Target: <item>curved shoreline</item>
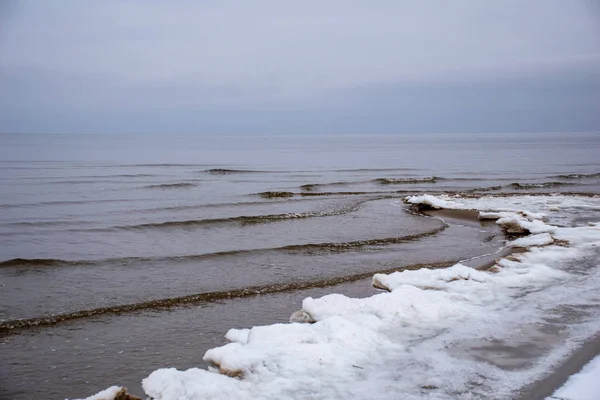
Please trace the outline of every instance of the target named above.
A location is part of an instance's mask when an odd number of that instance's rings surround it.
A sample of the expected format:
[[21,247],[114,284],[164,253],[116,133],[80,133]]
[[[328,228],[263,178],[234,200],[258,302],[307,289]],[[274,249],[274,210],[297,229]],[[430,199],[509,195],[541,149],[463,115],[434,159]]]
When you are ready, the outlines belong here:
[[[8,320],[0,322],[0,335],[11,335],[27,329],[52,326],[70,321],[105,315],[116,315],[146,310],[157,310],[196,304],[208,303],[226,299],[241,298],[266,294],[327,287],[369,278],[378,273],[386,274],[404,270],[414,270],[422,268],[444,268],[461,261],[457,259],[432,263],[421,263],[387,269],[371,271],[321,279],[309,279],[297,282],[287,282],[259,285],[243,288],[207,292],[188,295],[94,308],[47,316]],[[441,222],[440,227],[421,233],[395,238],[371,239],[339,243],[325,243],[301,245],[292,245],[266,250],[283,251],[319,250],[329,252],[337,252],[354,249],[366,246],[374,246],[390,244],[397,244],[436,235],[446,230],[449,225],[441,216],[446,214],[435,211],[423,212],[411,212],[427,218],[435,218]],[[61,260],[26,260],[16,259],[6,261],[0,264],[6,267],[26,266],[31,262],[39,266],[49,266],[54,267],[61,264]],[[468,211],[467,212],[453,213],[455,218],[472,223],[478,221],[476,213]],[[191,256],[195,259],[229,254],[214,253],[205,255]],[[487,269],[493,261],[479,262],[478,268]],[[78,261],[69,261],[68,265],[76,265]],[[242,253],[256,252],[260,250],[249,250]],[[237,255],[240,251],[230,253]],[[481,255],[475,258],[488,256]],[[499,256],[493,253],[493,257]]]
[[[199,386],[194,391],[195,395],[204,394],[208,396],[218,393],[204,386],[217,381],[226,384],[232,393],[246,392],[248,385],[259,391],[265,390],[273,395],[280,392],[271,383],[272,379],[261,380],[261,370],[255,370],[254,363],[275,363],[277,370],[294,371],[298,367],[303,372],[308,366],[296,367],[295,351],[310,350],[307,344],[325,342],[338,357],[338,349],[346,343],[354,343],[354,335],[378,335],[378,322],[371,328],[371,318],[382,319],[386,312],[386,304],[381,304],[382,298],[398,305],[398,309],[421,310],[414,301],[424,300],[419,295],[411,299],[411,293],[432,290],[434,294],[423,306],[438,309],[436,301],[444,299],[468,310],[471,302],[484,316],[488,310],[494,312],[497,300],[506,307],[522,294],[537,293],[529,287],[552,288],[548,282],[566,279],[570,274],[562,270],[565,261],[578,258],[574,255],[556,259],[556,252],[566,248],[573,238],[582,235],[584,244],[595,243],[597,226],[566,228],[546,224],[546,215],[538,209],[511,209],[504,211],[503,203],[484,202],[458,203],[451,197],[436,198],[430,195],[406,198],[405,202],[416,205],[414,211],[419,213],[426,209],[457,209],[453,217],[472,218],[473,213],[465,210],[476,210],[480,219],[493,219],[507,233],[521,236],[511,245],[526,249],[534,246],[542,248],[551,245],[547,250],[540,250],[545,256],[557,260],[546,264],[539,260],[537,251],[528,251],[524,257],[504,257],[487,274],[457,263],[444,273],[431,271],[403,272],[373,277],[373,285],[389,290],[390,296],[377,295],[364,299],[355,299],[337,295],[326,296],[319,299],[308,298],[304,300],[302,308],[292,315],[291,322],[316,323],[305,330],[293,325],[270,325],[265,327],[228,331],[227,338],[231,343],[209,350],[203,359],[218,367],[219,375],[243,379],[247,374],[254,376],[247,385],[225,378],[218,378],[201,370],[188,377],[186,372],[160,368],[143,381],[144,391],[151,397],[164,398],[165,382],[173,379],[168,393],[186,391],[186,382]],[[453,297],[454,292],[445,292],[452,287],[461,293],[470,286],[474,291],[476,286],[485,290],[497,288],[502,295],[492,298],[492,308],[466,297]],[[347,322],[356,331],[350,340],[345,337],[337,338],[330,344],[329,330],[338,323],[343,328]],[[287,333],[298,336],[288,345],[293,352],[271,354],[266,348],[270,345],[277,344]],[[517,394],[524,385],[518,380],[503,389],[505,397],[508,393]],[[339,371],[340,385],[354,375],[343,368]],[[465,320],[474,323],[485,320],[467,311]],[[498,314],[504,322],[511,321],[512,312]],[[529,270],[534,271],[528,280],[523,280],[522,275]],[[531,378],[539,376],[541,371],[527,371]],[[319,372],[324,367],[316,362],[311,368]],[[421,389],[439,389],[436,385],[421,385]],[[316,335],[308,343],[304,337],[308,333]],[[353,317],[363,322],[359,326],[352,325]],[[572,247],[576,250],[582,244],[574,240]],[[549,357],[546,352],[532,358]],[[520,307],[531,312],[523,302]],[[547,281],[539,277],[548,274]],[[388,330],[395,324],[384,325]],[[400,315],[391,311],[391,317]],[[453,325],[433,324],[440,327]],[[250,352],[251,358],[247,358],[246,352]],[[388,342],[387,335],[382,343]],[[542,316],[545,308],[539,310]],[[540,299],[533,295],[532,300]],[[358,361],[365,357],[357,356]],[[424,368],[432,367],[425,363]]]

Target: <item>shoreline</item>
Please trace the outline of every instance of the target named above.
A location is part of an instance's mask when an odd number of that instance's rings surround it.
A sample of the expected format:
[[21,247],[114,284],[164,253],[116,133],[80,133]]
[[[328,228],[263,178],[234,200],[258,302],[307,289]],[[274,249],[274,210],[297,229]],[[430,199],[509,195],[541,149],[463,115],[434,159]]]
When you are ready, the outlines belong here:
[[538,399],[543,400],[549,397],[565,384],[571,376],[577,373],[587,364],[593,359],[600,354],[600,333],[598,333],[584,341],[581,345],[546,376],[521,389],[519,395],[515,400],[525,400]]
[[[600,331],[592,336],[586,339],[573,351],[546,374],[539,379],[521,388],[516,394],[515,400],[530,400],[537,399],[541,400],[560,399],[552,396],[569,381],[572,376],[577,374],[589,363],[595,358],[600,356]],[[416,212],[430,216],[439,218],[446,222],[446,219],[464,221],[474,225],[477,221],[484,223],[478,218],[479,211],[474,210],[458,209],[431,208],[422,204],[414,205]],[[506,257],[516,253],[523,253],[529,250],[525,248],[508,246],[500,250],[497,257]],[[495,262],[494,258],[489,263],[471,267],[478,269],[486,269],[491,267]],[[506,238],[506,231],[503,236]],[[495,221],[489,221],[495,224]]]
[[[189,303],[163,308],[100,314],[87,318],[68,320],[55,325],[16,329],[0,336],[0,342],[6,342],[5,350],[13,349],[11,354],[5,354],[30,371],[33,364],[45,379],[60,379],[61,374],[69,373],[72,387],[61,384],[51,392],[63,398],[86,397],[115,383],[128,388],[130,394],[144,397],[139,381],[155,370],[167,365],[184,370],[195,367],[207,368],[208,364],[201,360],[205,351],[226,343],[224,336],[230,327],[244,327],[288,322],[291,314],[300,309],[302,300],[307,297],[320,297],[335,292],[358,298],[369,297],[379,292],[372,284],[372,278],[380,269],[350,274],[342,279],[321,279],[323,285],[298,287],[293,290],[253,292],[240,301],[229,296],[210,302]],[[501,246],[499,229],[485,234],[462,222],[460,227],[449,221],[450,227],[438,235],[428,237],[421,241],[402,243],[415,257],[399,256],[398,250],[391,251],[388,257],[382,259],[382,272],[449,266],[463,259],[472,259],[479,264],[482,255],[495,253]],[[117,349],[116,360],[120,367],[119,377],[114,377],[101,354],[109,348]],[[78,348],[76,359],[65,363],[59,353],[74,346]],[[168,340],[159,343],[155,338],[144,338],[148,330],[158,337],[168,336]],[[43,354],[31,350],[32,343],[37,349],[52,348],[57,352]],[[430,253],[426,251],[438,245],[445,246],[449,250]],[[90,380],[87,374],[94,370],[103,370]],[[89,379],[89,384],[77,390],[77,384]],[[170,356],[154,355],[153,348],[162,353],[169,352]],[[492,233],[495,239],[491,241],[480,240]],[[0,391],[0,398],[5,394],[8,398],[15,393]],[[103,325],[104,335],[96,331],[99,324]],[[59,366],[50,373],[44,371],[54,365]],[[422,263],[412,263],[416,256]],[[39,390],[47,390],[42,383]],[[218,316],[229,314],[227,319]],[[198,328],[205,325],[211,329]],[[384,262],[389,257],[390,263]],[[299,281],[296,286],[303,286]]]
[[[600,353],[600,333],[587,340],[571,354],[562,361],[544,377],[516,391],[514,399],[542,399],[553,394],[556,389],[560,387],[568,380],[570,376],[576,373],[588,362]],[[477,210],[460,210],[446,209],[444,210],[422,210],[418,211],[421,215],[439,219],[446,224],[472,228],[480,228],[492,226],[499,228],[494,232],[488,232],[488,239],[483,235],[478,236],[485,242],[492,241],[498,244],[500,237],[503,241],[511,239],[511,234],[507,235],[495,222],[479,219]],[[512,254],[528,252],[526,248],[520,247],[513,247],[506,243],[494,253],[483,254],[461,261],[451,261],[463,263],[473,269],[484,270],[494,265],[499,258],[504,258]],[[332,284],[320,285],[307,287],[293,288],[292,293],[297,293],[297,290],[313,290],[317,291],[326,287],[335,289],[339,285],[357,287],[367,282],[369,279],[366,275],[372,276],[377,271],[372,271],[367,273],[352,275],[352,278],[363,278],[357,280],[353,279]],[[273,298],[289,294],[287,290],[264,291],[246,296],[260,302],[260,296],[253,295],[266,295],[262,298],[266,300],[274,294]],[[374,290],[370,284],[356,289],[360,292],[370,292]],[[412,269],[416,267],[423,267],[427,264],[431,267],[433,263],[409,265],[399,269]],[[230,296],[219,300],[225,301],[231,300]],[[213,303],[217,306],[221,301]],[[134,388],[133,394],[137,394]],[[194,306],[199,305],[192,302]],[[69,328],[67,323],[65,329]]]

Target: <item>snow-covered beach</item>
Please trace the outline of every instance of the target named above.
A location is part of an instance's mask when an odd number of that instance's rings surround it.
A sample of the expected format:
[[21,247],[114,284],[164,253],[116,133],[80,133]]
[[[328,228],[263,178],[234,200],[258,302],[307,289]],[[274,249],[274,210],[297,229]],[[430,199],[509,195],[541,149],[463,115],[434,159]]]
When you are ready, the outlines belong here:
[[[477,210],[481,219],[492,219],[509,233],[522,235],[507,242],[507,246],[526,248],[527,251],[500,258],[489,268],[481,270],[458,264],[444,269],[425,269],[374,275],[373,285],[386,291],[366,298],[354,298],[335,294],[303,300],[301,311],[291,318],[297,322],[232,329],[226,334],[229,344],[209,350],[204,357],[214,367],[181,371],[170,368],[156,370],[143,381],[144,392],[152,399],[243,399],[247,398],[276,399],[390,398],[396,396],[403,398],[514,398],[555,369],[588,340],[600,331],[599,307],[600,275],[597,269],[600,250],[600,226],[597,222],[577,223],[581,210],[600,210],[600,197],[551,195],[521,196],[474,196],[422,195],[408,197],[403,201],[419,208]],[[568,385],[556,393],[566,393]]]

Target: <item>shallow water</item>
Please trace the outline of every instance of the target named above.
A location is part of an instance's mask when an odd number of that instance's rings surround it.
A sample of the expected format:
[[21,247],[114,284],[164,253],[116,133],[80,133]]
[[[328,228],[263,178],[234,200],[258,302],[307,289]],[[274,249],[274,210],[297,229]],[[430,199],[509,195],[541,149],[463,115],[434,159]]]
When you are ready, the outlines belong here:
[[[285,321],[307,295],[318,296],[332,291],[367,296],[368,284],[347,283],[343,278],[421,263],[462,260],[498,251],[502,239],[494,228],[450,219],[448,228],[437,219],[410,214],[397,200],[413,192],[515,193],[541,192],[600,193],[599,134],[501,135],[296,136],[76,135],[0,135],[0,284],[2,288],[0,320],[4,327],[19,319],[37,320],[62,314],[69,321],[43,327],[4,332],[0,348],[1,369],[0,398],[63,397],[90,394],[112,384],[134,385],[155,368],[173,365],[181,369],[201,364],[203,351],[220,343],[227,328]],[[262,297],[241,297],[209,303],[198,301],[184,308],[166,309],[161,300],[255,287],[270,288],[277,284],[304,282],[302,290],[279,290]],[[582,213],[567,223],[587,223],[589,213]],[[267,192],[286,192],[269,198],[259,195]],[[116,311],[89,312],[105,307],[114,307]],[[135,312],[126,312],[128,306],[142,304]],[[323,288],[326,279],[339,286]]]

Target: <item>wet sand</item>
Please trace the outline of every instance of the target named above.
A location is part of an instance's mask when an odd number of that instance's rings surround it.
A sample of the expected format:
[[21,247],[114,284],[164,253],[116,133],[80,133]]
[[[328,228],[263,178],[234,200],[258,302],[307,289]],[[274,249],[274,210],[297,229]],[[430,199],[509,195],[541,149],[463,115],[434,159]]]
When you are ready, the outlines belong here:
[[568,380],[570,376],[580,371],[583,367],[600,353],[600,334],[588,339],[574,352],[549,374],[545,377],[533,383],[522,390],[517,400],[544,399],[550,396]]
[[496,224],[492,221],[479,219],[479,211],[472,210],[450,209],[424,209],[419,212],[427,215],[439,218],[445,221],[461,224],[468,224],[471,226],[492,226]]

